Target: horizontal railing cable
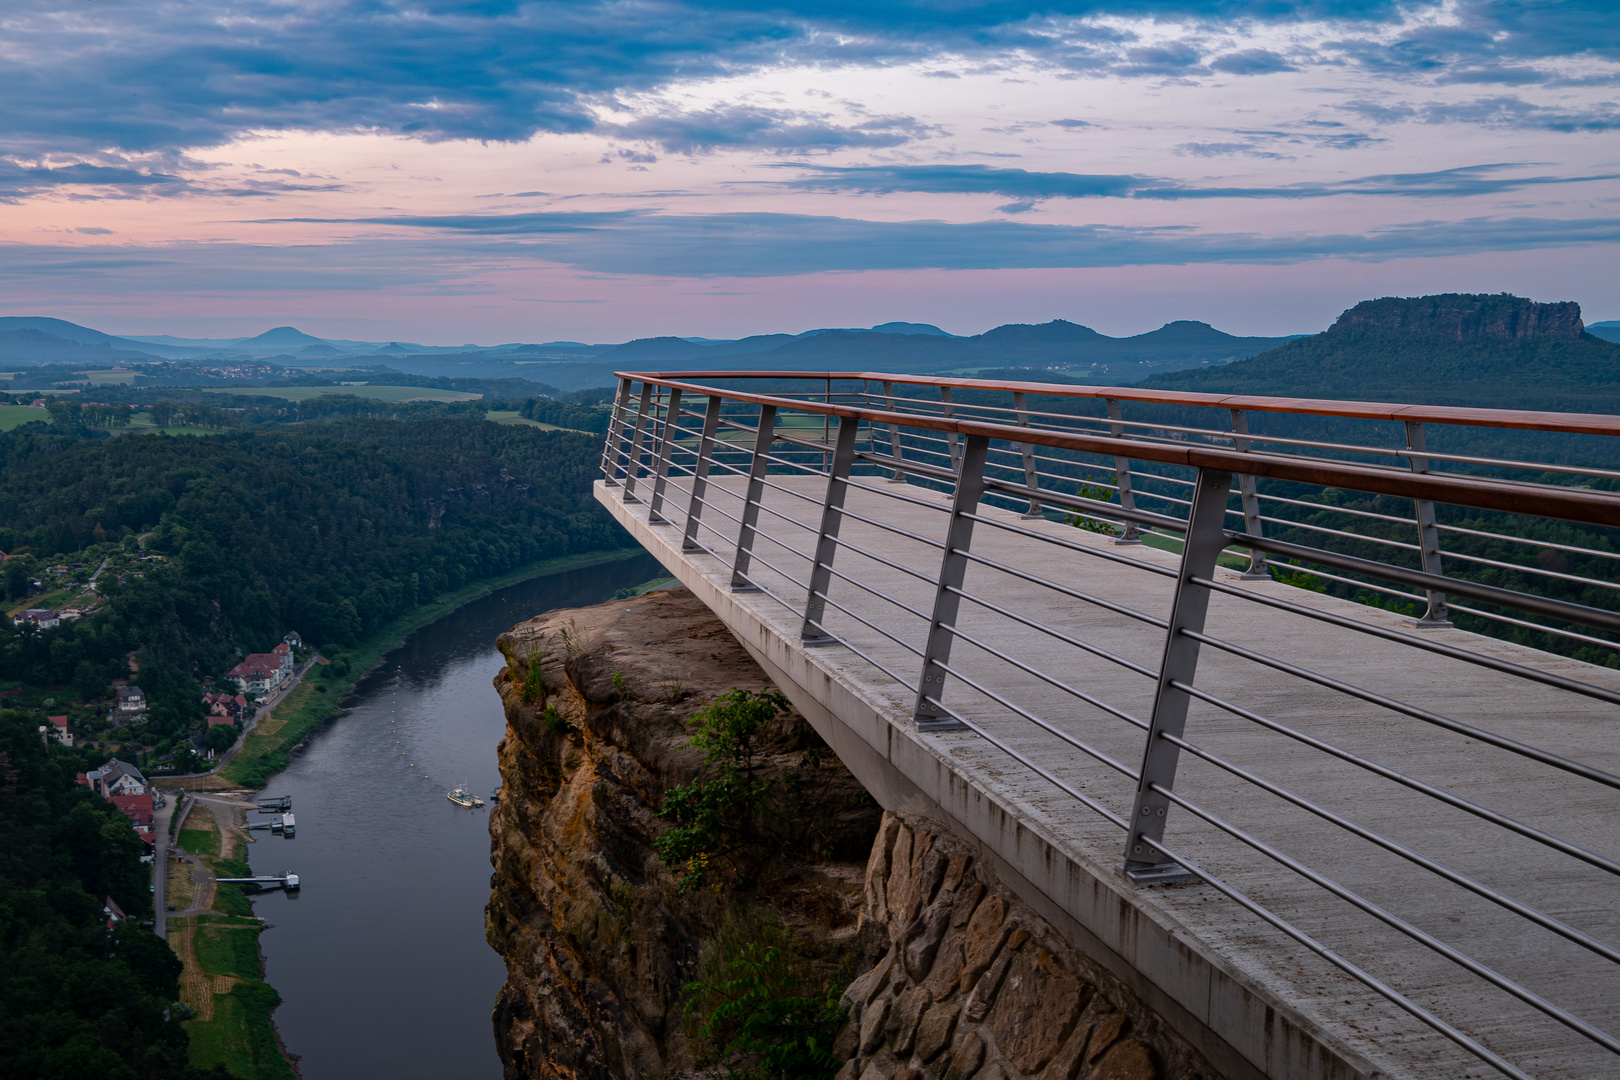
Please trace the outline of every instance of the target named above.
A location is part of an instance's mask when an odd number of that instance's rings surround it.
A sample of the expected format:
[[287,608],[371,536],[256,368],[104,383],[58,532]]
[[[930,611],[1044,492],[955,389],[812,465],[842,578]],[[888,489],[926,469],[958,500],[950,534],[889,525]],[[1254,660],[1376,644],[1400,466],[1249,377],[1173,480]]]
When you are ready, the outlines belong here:
[[[1212,826],[1229,835],[1328,892],[1547,1016],[1615,1053],[1620,1054],[1620,1041],[1612,1036],[1417,927],[1334,880],[1296,860],[1178,792],[1153,783],[1152,789]],[[1184,741],[1165,735],[1167,740],[1185,748]]]

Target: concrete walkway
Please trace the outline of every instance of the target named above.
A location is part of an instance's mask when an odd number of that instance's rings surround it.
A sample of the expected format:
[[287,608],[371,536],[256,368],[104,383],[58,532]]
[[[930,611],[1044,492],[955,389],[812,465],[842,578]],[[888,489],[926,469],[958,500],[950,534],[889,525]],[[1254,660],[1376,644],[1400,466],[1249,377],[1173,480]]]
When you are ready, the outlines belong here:
[[[620,488],[597,487],[597,495],[674,574],[704,597],[798,702],[846,729],[822,731],[861,778],[863,753],[880,759],[868,782],[881,801],[922,793],[1075,922],[1109,964],[1125,960],[1165,1009],[1220,1036],[1264,1076],[1492,1076],[1494,1071],[1203,884],[1135,891],[1122,879],[1122,830],[985,740],[966,732],[919,736],[911,724],[913,693],[875,665],[915,683],[921,665],[915,653],[849,615],[830,610],[826,624],[870,660],[838,645],[806,650],[798,642],[805,581],[825,479],[770,480],[805,497],[768,489],[753,574],[767,593],[730,593],[731,544],[742,508],[736,480],[711,484],[710,523],[698,538],[715,553],[681,556],[679,527],[646,525],[647,504],[620,504]],[[1183,752],[1177,792],[1600,1028],[1620,1033],[1620,972],[1615,965]],[[1613,876],[1209,705],[1194,702],[1186,738],[1244,768],[1606,941],[1620,943],[1620,891]],[[1620,793],[1206,646],[1195,683],[1244,707],[1612,858],[1620,858]],[[1620,1076],[1619,1058],[1178,808],[1172,808],[1165,839],[1176,849],[1538,1078]],[[1205,632],[1234,643],[1620,774],[1620,709],[1217,593]],[[1154,680],[965,600],[958,628],[1011,656],[1140,719],[1150,715]],[[1162,629],[980,565],[969,567],[965,590],[1154,671],[1165,643]],[[1136,727],[959,640],[951,665],[983,687],[1134,770],[1141,762],[1144,735]],[[979,525],[973,552],[1162,620],[1169,613],[1173,579]],[[1130,812],[1135,783],[983,693],[950,679],[944,700],[1052,775],[1122,816]],[[874,593],[927,613],[933,585],[845,547],[837,556],[831,599],[918,649],[927,623]],[[861,477],[846,506],[859,515],[921,536],[942,539],[949,503],[933,492]],[[1424,637],[1620,691],[1620,673],[1454,630],[1427,631]],[[847,517],[842,539],[933,578],[940,550]],[[1178,556],[989,508],[985,517],[1158,567],[1176,568]],[[1241,589],[1409,633],[1402,617],[1272,582],[1239,582],[1235,572],[1216,573]],[[673,490],[664,514],[681,525],[686,496]],[[886,498],[887,487],[924,504]]]

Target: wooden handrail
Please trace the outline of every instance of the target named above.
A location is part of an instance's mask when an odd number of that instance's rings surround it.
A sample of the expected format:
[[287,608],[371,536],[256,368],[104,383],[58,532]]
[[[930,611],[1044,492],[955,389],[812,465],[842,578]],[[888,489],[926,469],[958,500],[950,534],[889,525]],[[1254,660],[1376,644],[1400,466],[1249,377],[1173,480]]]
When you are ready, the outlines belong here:
[[[618,376],[701,396],[717,394],[725,399],[812,413],[1046,446],[1105,456],[1119,455],[1124,442],[1132,459],[1201,469],[1210,468],[1319,486],[1330,486],[1413,499],[1620,528],[1620,494],[1437,473],[1415,473],[1404,470],[1264,453],[1131,440],[930,415],[800,400],[707,386],[655,373],[619,372]],[[763,373],[718,373],[735,377],[869,378],[900,382],[899,376],[769,372]],[[1001,389],[1010,387],[1043,388],[1046,384],[995,383],[967,379],[969,385]],[[912,383],[940,384],[922,379],[910,379]],[[1224,398],[1220,400],[1285,400]]]
[[1032,393],[1053,396],[1117,400],[1375,420],[1406,421],[1581,434],[1620,435],[1620,415],[1588,414],[1279,397],[1148,390],[1129,387],[1095,387],[1013,381],[1000,381],[869,372],[775,371],[673,371],[669,372],[615,372],[615,376],[683,381],[721,378],[855,380]]

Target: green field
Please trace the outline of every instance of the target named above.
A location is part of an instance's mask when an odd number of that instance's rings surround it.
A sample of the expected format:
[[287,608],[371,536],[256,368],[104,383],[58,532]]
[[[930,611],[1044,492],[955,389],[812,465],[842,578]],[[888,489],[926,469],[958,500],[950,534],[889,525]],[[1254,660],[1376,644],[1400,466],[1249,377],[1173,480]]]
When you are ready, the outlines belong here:
[[412,386],[368,385],[345,385],[341,386],[281,387],[257,387],[237,389],[210,388],[201,392],[280,398],[295,401],[307,400],[327,395],[347,395],[392,402],[418,401],[457,402],[481,399],[482,394]]
[[0,405],[0,431],[8,431],[30,422],[51,422],[51,417],[47,411],[29,406]]
[[[485,419],[492,422],[511,425],[530,426],[549,431],[579,431],[579,429],[566,428],[522,417],[517,410],[496,410],[486,412]],[[589,432],[580,432],[587,434],[594,434]]]

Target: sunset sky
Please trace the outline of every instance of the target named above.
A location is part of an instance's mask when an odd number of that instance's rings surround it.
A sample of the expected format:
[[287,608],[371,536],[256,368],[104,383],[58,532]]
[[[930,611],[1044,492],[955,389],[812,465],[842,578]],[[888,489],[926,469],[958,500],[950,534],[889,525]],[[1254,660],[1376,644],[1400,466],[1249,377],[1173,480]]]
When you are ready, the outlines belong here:
[[1123,335],[1187,317],[1247,335],[1315,332],[1360,298],[1453,291],[1502,292],[1581,303],[1588,321],[1620,318],[1620,26],[1613,0],[1442,3],[1065,1],[1041,7],[969,0],[725,4],[413,0],[7,0],[0,20],[0,315],[54,315],[116,333],[236,337],[288,322],[321,336],[447,344],[553,340],[618,341],[657,333],[717,337],[909,319],[973,334],[1003,322],[1064,318]]

